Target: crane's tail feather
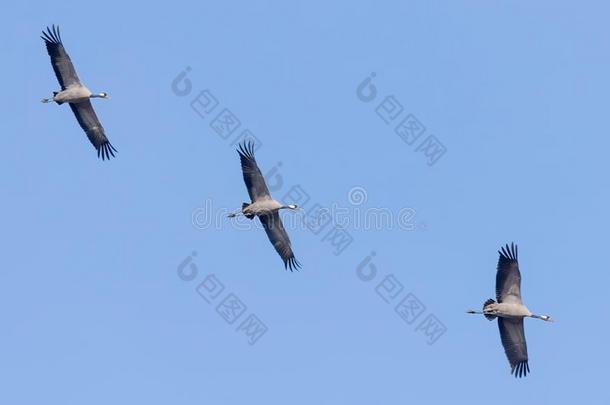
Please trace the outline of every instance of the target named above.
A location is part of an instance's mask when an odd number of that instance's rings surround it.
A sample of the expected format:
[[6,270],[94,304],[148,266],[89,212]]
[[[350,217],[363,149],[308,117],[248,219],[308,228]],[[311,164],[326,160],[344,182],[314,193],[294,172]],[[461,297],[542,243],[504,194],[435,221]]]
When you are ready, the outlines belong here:
[[[254,214],[244,214],[245,217],[252,220],[255,216]],[[244,202],[242,205],[242,213],[244,209],[250,205],[250,204]]]
[[[491,304],[495,304],[496,302],[496,301],[492,299],[489,299],[485,301],[483,305],[483,310],[485,310],[485,307]],[[489,320],[490,321],[494,320],[497,317],[494,315],[484,314],[485,318]]]

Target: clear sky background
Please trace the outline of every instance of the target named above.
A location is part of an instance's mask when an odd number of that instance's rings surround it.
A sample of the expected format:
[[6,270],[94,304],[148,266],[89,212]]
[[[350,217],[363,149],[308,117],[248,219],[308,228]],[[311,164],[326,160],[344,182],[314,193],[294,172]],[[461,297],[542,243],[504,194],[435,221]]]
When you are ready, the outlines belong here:
[[[412,1],[376,2],[167,2],[163,5],[122,2],[21,2],[4,3],[2,17],[2,158],[0,162],[3,267],[0,273],[0,404],[373,404],[377,403],[534,404],[608,404],[608,330],[608,181],[609,8],[605,2]],[[283,185],[273,195],[279,199],[295,184],[311,196],[302,213],[282,212],[283,218],[301,218],[312,205],[345,207],[355,213],[381,207],[397,215],[403,208],[415,209],[414,229],[345,227],[354,241],[338,256],[324,234],[286,224],[303,271],[288,273],[261,229],[239,229],[224,217],[219,227],[193,225],[208,200],[209,213],[238,208],[247,197],[233,140],[245,128],[263,142],[256,156],[264,174],[276,166]],[[498,247],[511,240],[519,244],[524,301],[533,312],[553,315],[556,324],[526,319],[531,375],[521,381],[511,377],[496,324],[464,313],[493,295]],[[38,102],[58,88],[39,32],[52,22],[61,26],[64,43],[83,81],[94,91],[107,91],[112,98],[93,102],[119,157],[108,162],[99,161],[68,107]],[[390,94],[404,106],[401,118],[412,113],[432,134],[446,147],[446,153],[431,167],[417,145],[408,145],[376,114],[376,107]],[[225,141],[209,125],[224,107],[233,112],[242,125]],[[394,307],[410,292],[426,309],[411,325],[399,318]],[[248,309],[231,325],[215,309],[232,292]],[[208,304],[195,289],[211,273],[226,287],[214,301]],[[220,102],[215,110],[202,118],[189,105],[206,88]],[[252,313],[268,327],[253,346],[239,325]],[[431,314],[447,328],[433,345],[417,325]],[[404,289],[387,304],[375,289],[391,273]],[[377,98],[367,103],[356,97],[357,86],[373,71]],[[181,97],[172,92],[172,82],[188,65],[191,93]],[[361,281],[356,269],[374,250],[375,279]],[[194,252],[195,280],[183,282],[176,270]],[[350,189],[367,193],[360,206],[350,203]]]

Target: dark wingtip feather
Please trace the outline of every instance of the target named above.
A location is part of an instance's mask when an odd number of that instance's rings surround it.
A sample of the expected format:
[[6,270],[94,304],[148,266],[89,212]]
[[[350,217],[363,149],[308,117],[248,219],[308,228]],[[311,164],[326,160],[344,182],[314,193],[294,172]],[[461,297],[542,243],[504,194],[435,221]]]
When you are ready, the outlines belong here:
[[240,157],[247,158],[247,153],[244,148],[244,146],[241,142],[238,146],[238,150],[237,151]]
[[42,34],[41,38],[46,41],[45,42],[57,45],[62,43],[61,37],[60,35],[59,26],[55,26],[53,23],[52,28],[51,28],[47,26],[45,32],[43,29]]
[[99,159],[100,156],[102,160],[109,160],[111,156],[115,158],[115,152],[118,153],[118,152],[109,141],[104,142],[98,149],[97,147],[97,154]]
[[244,141],[239,144],[237,152],[238,153],[242,156],[243,156],[249,159],[254,159],[254,146],[253,146],[251,141]]
[[54,37],[58,43],[61,43],[61,40],[59,34],[59,29],[58,25],[57,28],[53,23],[53,31]]
[[293,256],[284,261],[286,271],[288,269],[292,272],[296,270],[298,272],[301,267],[301,266],[294,256]]
[[527,373],[530,372],[528,361],[523,361],[514,365],[511,369],[511,374],[512,374],[517,378],[521,378],[527,376]]
[[507,260],[514,261],[518,261],[518,254],[517,256],[518,249],[517,245],[515,245],[513,241],[509,247],[508,243],[499,250],[498,252],[502,258]]
[[247,141],[245,140],[239,144],[238,147],[238,154],[242,157],[253,160],[255,160],[254,153],[254,143],[250,140]]

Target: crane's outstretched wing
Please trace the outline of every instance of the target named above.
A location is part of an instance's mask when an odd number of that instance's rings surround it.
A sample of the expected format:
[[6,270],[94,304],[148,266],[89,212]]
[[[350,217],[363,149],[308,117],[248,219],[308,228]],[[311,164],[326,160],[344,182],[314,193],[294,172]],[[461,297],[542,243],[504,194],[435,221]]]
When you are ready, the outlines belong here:
[[72,85],[80,83],[79,79],[70,58],[66,52],[62,43],[59,28],[53,25],[51,30],[48,26],[47,28],[47,32],[43,31],[41,37],[45,42],[46,47],[52,63],[53,69],[61,87],[63,90]]
[[527,348],[524,331],[524,323],[523,318],[505,318],[499,317],[498,322],[502,344],[511,367],[511,373],[518,377],[526,376],[529,371]]
[[246,185],[248,192],[252,202],[264,199],[270,199],[271,197],[263,176],[257,165],[254,155],[254,144],[251,142],[245,142],[239,145],[238,153],[240,158],[244,181]]
[[111,145],[97,116],[89,100],[77,103],[69,103],[70,107],[74,113],[80,125],[87,135],[88,138],[95,148],[96,148],[98,156],[105,160],[115,156],[116,149]]
[[517,246],[512,243],[511,244],[510,248],[508,244],[499,251],[498,252],[500,256],[497,267],[496,282],[496,298],[499,303],[505,302],[521,304],[521,293],[520,289],[521,283],[521,277],[518,262],[518,251]]
[[278,211],[277,211],[270,215],[259,216],[265,230],[269,239],[284,262],[285,268],[292,271],[297,270],[301,267],[299,262],[297,261],[291,248],[291,243],[287,233],[283,225]]

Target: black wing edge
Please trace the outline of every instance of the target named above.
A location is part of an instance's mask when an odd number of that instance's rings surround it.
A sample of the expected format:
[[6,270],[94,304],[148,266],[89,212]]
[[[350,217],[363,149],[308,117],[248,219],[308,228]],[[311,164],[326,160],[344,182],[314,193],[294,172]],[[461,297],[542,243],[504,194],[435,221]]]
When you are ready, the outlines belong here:
[[518,262],[518,247],[512,241],[510,247],[507,243],[504,248],[503,246],[498,252],[500,256],[498,266],[499,267],[504,264],[507,264],[513,262]]
[[112,145],[109,141],[106,141],[100,145],[97,149],[97,154],[99,159],[101,157],[102,160],[109,160],[110,156],[115,157],[115,152],[118,153],[118,152]]
[[526,360],[527,361],[522,361],[518,363],[511,367],[511,374],[512,374],[517,378],[525,377],[530,371],[528,361]]
[[52,29],[47,26],[47,31],[46,33],[43,29],[41,38],[48,44],[59,45],[63,45],[61,38],[59,27],[53,24]]
[[256,162],[256,160],[254,154],[254,143],[251,141],[245,142],[247,141],[244,141],[238,145],[238,149],[237,151],[240,157],[243,158]]
[[292,256],[285,260],[284,259],[285,269],[288,270],[288,269],[292,272],[296,270],[297,272],[301,268],[301,264],[298,262],[294,256]]

